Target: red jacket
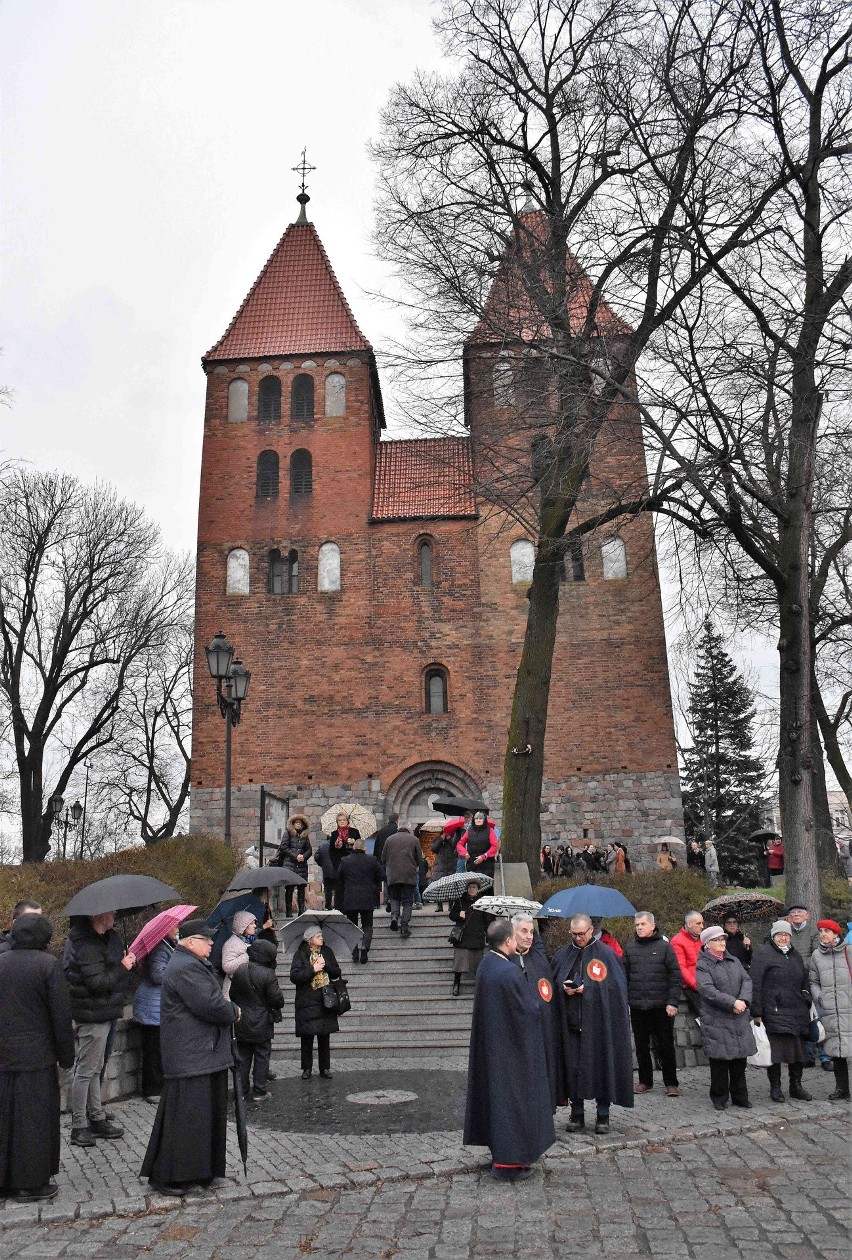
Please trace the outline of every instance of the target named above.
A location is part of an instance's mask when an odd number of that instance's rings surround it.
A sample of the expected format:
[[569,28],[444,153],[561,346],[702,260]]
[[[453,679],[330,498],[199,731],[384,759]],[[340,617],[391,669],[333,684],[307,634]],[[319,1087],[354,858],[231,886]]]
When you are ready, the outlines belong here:
[[[463,818],[457,818],[449,821],[443,828],[443,835],[451,837],[460,830],[462,834],[456,843],[456,851],[460,857],[467,859],[469,855],[467,850],[466,843],[467,830],[469,825]],[[490,845],[484,856],[488,860],[496,858],[499,848],[499,840],[495,831],[493,821],[489,818],[487,822]]]
[[696,939],[684,926],[672,939],[671,944],[677,958],[683,980],[683,986],[693,990],[697,990],[696,975],[696,964],[702,947],[700,939]]
[[783,843],[780,839],[769,841],[766,846],[765,851],[767,858],[768,869],[771,871],[784,871],[784,854]]
[[604,944],[608,945],[619,957],[623,957],[623,950],[617,939],[605,930],[600,933],[600,941]]

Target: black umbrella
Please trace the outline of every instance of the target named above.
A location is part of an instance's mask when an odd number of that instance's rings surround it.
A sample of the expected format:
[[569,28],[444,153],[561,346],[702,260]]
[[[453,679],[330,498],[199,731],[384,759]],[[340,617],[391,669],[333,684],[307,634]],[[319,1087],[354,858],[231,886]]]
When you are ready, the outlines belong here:
[[246,1106],[239,1069],[237,1046],[234,1026],[231,1025],[232,1071],[234,1094],[235,1123],[239,1147],[244,1169],[244,1174],[247,1178],[248,1140]]
[[306,884],[306,879],[287,868],[275,867],[259,867],[254,869],[247,868],[240,871],[231,882],[228,891],[247,890],[262,888],[270,888],[283,885],[288,886],[302,886]]
[[435,800],[432,804],[432,808],[438,812],[448,816],[461,815],[467,812],[472,812],[482,811],[487,813],[487,808],[481,800],[470,798],[442,798]]
[[168,900],[185,901],[181,894],[172,887],[153,877],[134,874],[119,874],[95,882],[81,889],[59,913],[65,916],[91,916],[111,912],[129,912],[136,911],[159,902]]
[[760,829],[751,833],[748,837],[749,840],[761,840],[773,838],[781,839],[781,835],[776,831],[769,829]]

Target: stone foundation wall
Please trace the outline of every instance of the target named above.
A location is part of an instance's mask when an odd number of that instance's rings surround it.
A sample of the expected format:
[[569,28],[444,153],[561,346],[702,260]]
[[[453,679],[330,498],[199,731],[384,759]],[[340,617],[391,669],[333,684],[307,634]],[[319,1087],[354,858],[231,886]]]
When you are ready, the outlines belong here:
[[[582,844],[584,840],[602,843],[614,840],[626,843],[634,869],[651,869],[656,855],[653,838],[663,835],[684,836],[679,781],[677,772],[657,772],[614,772],[598,775],[576,775],[562,782],[546,780],[543,786],[541,823],[544,840],[554,835],[560,843]],[[290,813],[304,813],[311,821],[311,839],[316,847],[320,838],[319,818],[335,803],[350,800],[359,801],[374,812],[380,825],[384,822],[388,806],[380,778],[336,785],[310,784],[289,785],[267,784],[267,788],[278,797],[290,797]],[[260,787],[254,783],[232,789],[232,832],[235,842],[244,849],[257,842],[259,833]],[[223,834],[224,788],[194,788],[191,793],[190,831],[194,833]],[[499,826],[501,819],[502,782],[495,780],[485,783],[483,793],[491,816]]]
[[685,1001],[680,1001],[678,1013],[675,1019],[674,1032],[676,1059],[678,1067],[691,1067],[705,1065],[709,1063],[703,1050],[700,1030]]

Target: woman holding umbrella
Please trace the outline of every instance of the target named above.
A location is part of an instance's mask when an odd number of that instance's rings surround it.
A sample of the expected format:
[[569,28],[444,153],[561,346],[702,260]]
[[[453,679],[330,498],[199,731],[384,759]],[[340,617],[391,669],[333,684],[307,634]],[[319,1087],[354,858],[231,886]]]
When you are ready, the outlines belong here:
[[131,944],[130,951],[136,958],[141,980],[133,999],[133,1018],[140,1027],[142,1056],[142,1093],[146,1102],[155,1104],[159,1101],[163,1080],[160,1040],[161,990],[164,973],[177,944],[179,925],[196,910],[197,906],[184,905],[174,907],[160,913],[146,925]]
[[499,847],[499,841],[493,825],[488,821],[485,810],[477,810],[473,815],[470,825],[463,833],[457,845],[457,852],[460,857],[465,859],[467,870],[486,875],[493,879],[496,858]]
[[452,996],[456,997],[460,996],[461,980],[464,973],[475,974],[483,957],[486,940],[486,929],[489,921],[487,915],[471,911],[474,904],[484,891],[477,882],[473,881],[467,885],[466,891],[450,906],[449,916],[456,924],[461,926],[461,933],[458,942],[454,947],[454,972]]
[[302,1079],[310,1079],[313,1066],[313,1040],[317,1039],[320,1077],[330,1078],[330,1035],[338,1031],[339,1026],[336,1014],[326,1008],[323,999],[323,991],[331,981],[341,977],[341,968],[331,948],[324,944],[322,930],[316,923],[305,929],[302,942],[296,951],[290,970],[290,981],[296,986],[295,1009],[295,1034],[301,1039],[301,1057]]
[[355,841],[362,838],[359,829],[350,825],[349,815],[341,810],[336,817],[336,829],[326,836],[324,843],[318,850],[317,859],[323,870],[324,882],[325,904],[327,909],[333,908],[342,911],[342,893],[338,885],[338,873],[341,861],[353,849]]

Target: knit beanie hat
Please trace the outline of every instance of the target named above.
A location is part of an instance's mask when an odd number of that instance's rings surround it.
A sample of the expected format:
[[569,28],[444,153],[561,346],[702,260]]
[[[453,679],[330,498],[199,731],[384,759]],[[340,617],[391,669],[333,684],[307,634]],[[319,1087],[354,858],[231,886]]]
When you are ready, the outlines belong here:
[[315,924],[305,929],[303,936],[303,941],[309,942],[317,936],[322,934],[322,928],[319,924]]
[[821,919],[817,925],[818,929],[823,929],[830,930],[839,936],[843,935],[840,925],[835,921],[827,919]]
[[791,934],[791,924],[785,919],[781,919],[774,922],[770,929],[770,937],[773,938],[780,933],[784,933]]
[[702,945],[706,945],[708,941],[726,936],[724,930],[721,926],[711,926],[704,929],[700,935],[700,940]]

